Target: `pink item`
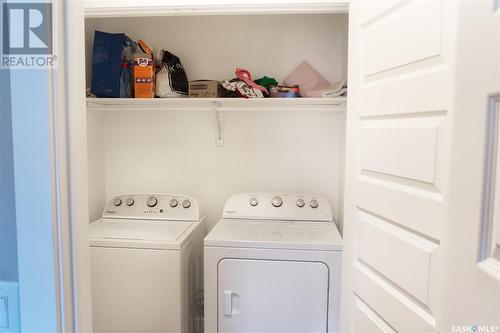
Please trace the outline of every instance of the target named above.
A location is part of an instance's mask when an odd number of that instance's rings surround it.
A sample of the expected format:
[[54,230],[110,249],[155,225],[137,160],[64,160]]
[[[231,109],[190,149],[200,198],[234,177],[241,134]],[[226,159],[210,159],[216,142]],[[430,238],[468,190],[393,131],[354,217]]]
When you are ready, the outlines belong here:
[[235,72],[236,77],[241,80],[245,82],[247,85],[251,87],[259,90],[266,93],[268,96],[269,94],[268,90],[264,87],[257,84],[253,81],[251,74],[249,71],[241,68],[237,68]]
[[293,72],[288,75],[284,81],[284,84],[288,86],[299,85],[302,96],[306,96],[309,91],[322,90],[326,90],[331,84],[307,62],[303,61]]

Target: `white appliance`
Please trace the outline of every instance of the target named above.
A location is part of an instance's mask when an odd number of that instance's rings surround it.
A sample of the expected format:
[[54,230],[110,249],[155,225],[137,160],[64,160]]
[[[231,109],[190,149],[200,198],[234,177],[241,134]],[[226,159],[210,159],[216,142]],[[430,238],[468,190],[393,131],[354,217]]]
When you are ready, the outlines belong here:
[[201,331],[203,325],[201,304],[203,283],[202,244],[206,231],[198,202],[194,199],[185,195],[167,194],[127,194],[114,197],[106,206],[102,218],[90,224],[90,243],[92,278],[93,323],[94,332],[160,332],[183,333]]
[[323,197],[310,194],[280,193],[246,193],[233,196],[227,200],[221,221],[210,231],[204,241],[205,279],[205,333],[264,332],[282,333],[297,332],[337,332],[339,327],[339,313],[342,239],[333,220],[330,205]]

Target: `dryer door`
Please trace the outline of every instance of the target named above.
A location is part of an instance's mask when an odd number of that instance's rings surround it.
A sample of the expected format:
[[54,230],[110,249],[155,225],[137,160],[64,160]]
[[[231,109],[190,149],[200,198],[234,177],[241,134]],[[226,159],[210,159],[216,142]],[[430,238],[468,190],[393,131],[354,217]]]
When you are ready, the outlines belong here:
[[315,262],[235,259],[223,259],[218,266],[218,333],[251,332],[287,332],[327,332],[329,274],[328,267],[323,263]]

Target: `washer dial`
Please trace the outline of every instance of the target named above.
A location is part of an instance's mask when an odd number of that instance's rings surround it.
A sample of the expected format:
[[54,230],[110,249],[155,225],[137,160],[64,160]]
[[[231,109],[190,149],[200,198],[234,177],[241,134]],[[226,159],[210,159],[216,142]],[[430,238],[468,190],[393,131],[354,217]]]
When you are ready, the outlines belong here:
[[113,205],[117,207],[121,205],[122,204],[122,200],[121,199],[117,197],[117,199],[116,197],[113,201]]
[[314,199],[310,201],[310,207],[314,209],[319,207],[319,202],[316,200]]
[[134,203],[135,202],[133,198],[127,198],[126,203],[127,206],[132,206]]
[[147,206],[151,208],[156,206],[158,202],[158,199],[156,197],[152,196],[150,196],[147,200],[146,205],[147,203]]
[[304,207],[305,205],[305,201],[302,199],[298,199],[296,203],[296,205],[300,208]]
[[256,198],[251,198],[249,202],[251,206],[255,207],[256,206],[258,205],[258,199]]
[[187,209],[188,208],[191,206],[191,202],[190,201],[186,199],[186,201],[185,199],[182,203],[183,208]]
[[170,207],[174,208],[178,206],[178,200],[176,199],[171,199],[169,203]]

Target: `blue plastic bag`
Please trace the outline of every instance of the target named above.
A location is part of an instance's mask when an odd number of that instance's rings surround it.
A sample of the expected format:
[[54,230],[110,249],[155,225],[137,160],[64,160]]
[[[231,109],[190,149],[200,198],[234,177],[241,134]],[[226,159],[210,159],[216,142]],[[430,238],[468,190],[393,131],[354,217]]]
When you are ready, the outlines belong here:
[[122,56],[123,51],[126,46],[130,45],[131,41],[124,33],[113,34],[99,31],[95,31],[94,38],[92,69],[92,77],[91,92],[98,97],[120,97],[120,83]]

